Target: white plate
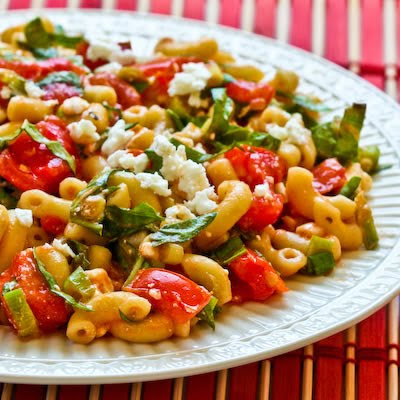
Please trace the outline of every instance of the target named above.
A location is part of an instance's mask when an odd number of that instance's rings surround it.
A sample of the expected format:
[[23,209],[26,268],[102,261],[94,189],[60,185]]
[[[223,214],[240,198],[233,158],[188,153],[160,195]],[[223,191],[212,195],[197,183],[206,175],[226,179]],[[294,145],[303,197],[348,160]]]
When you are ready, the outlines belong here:
[[[216,332],[204,327],[196,327],[189,338],[168,340],[157,344],[143,345],[130,344],[110,338],[100,340],[88,346],[73,344],[60,334],[26,342],[19,341],[7,328],[0,329],[0,381],[28,383],[103,383],[151,380],[201,373],[251,362],[284,353],[321,339],[354,324],[382,306],[399,292],[400,270],[400,183],[399,154],[394,144],[394,136],[400,132],[400,107],[387,96],[356,76],[332,64],[313,55],[266,38],[235,30],[188,20],[166,17],[114,12],[86,11],[62,11],[41,12],[72,31],[85,31],[98,36],[108,35],[117,40],[133,38],[135,51],[144,55],[149,55],[158,37],[167,35],[185,39],[197,38],[204,35],[215,37],[223,48],[229,50],[241,61],[256,63],[268,72],[272,72],[272,66],[295,70],[302,77],[304,89],[319,95],[340,115],[345,105],[358,100],[368,103],[366,123],[362,133],[362,144],[378,144],[382,152],[382,162],[395,165],[390,169],[382,172],[375,178],[370,198],[381,240],[378,250],[347,253],[340,264],[329,277],[312,278],[299,275],[288,281],[290,291],[283,296],[274,298],[264,304],[250,303],[228,308],[218,317]],[[33,16],[32,12],[13,11],[0,15],[0,29],[21,22]]]

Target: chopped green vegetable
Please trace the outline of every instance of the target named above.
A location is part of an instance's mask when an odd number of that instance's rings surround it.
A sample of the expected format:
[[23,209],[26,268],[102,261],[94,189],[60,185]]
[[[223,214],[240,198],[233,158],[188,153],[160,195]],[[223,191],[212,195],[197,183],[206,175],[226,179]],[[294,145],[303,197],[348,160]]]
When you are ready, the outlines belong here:
[[5,283],[3,286],[2,293],[2,295],[15,289],[18,287],[18,283],[16,279],[14,279],[10,281]]
[[150,235],[150,237],[153,246],[158,246],[165,243],[182,243],[187,241],[191,239],[208,226],[216,217],[217,213],[213,212],[191,219],[186,220],[178,223],[166,225],[162,227],[159,231]]
[[72,296],[76,299],[80,301],[86,302],[95,294],[96,288],[84,271],[82,267],[78,267],[65,281],[63,286],[64,292]]
[[147,81],[136,81],[131,83],[134,88],[136,89],[139,94],[141,93],[150,86],[150,83]]
[[25,120],[21,128],[23,130],[35,141],[38,143],[43,144],[56,156],[60,158],[65,161],[73,172],[76,173],[76,162],[74,157],[70,154],[67,151],[64,147],[60,142],[50,140],[44,136],[42,134],[36,127],[35,125],[31,124],[26,120]]
[[82,91],[81,85],[80,78],[76,73],[69,71],[58,71],[60,72],[55,72],[48,75],[43,79],[41,81],[37,82],[37,85],[42,88],[48,85],[56,83],[64,83],[75,87],[81,91]]
[[124,283],[123,286],[124,287],[130,284],[135,278],[139,271],[139,270],[150,267],[150,264],[139,254],[137,254],[137,257],[135,262],[133,265],[128,277]]
[[362,169],[368,173],[374,173],[378,169],[379,163],[380,154],[380,150],[378,146],[371,145],[369,146],[361,147],[358,151],[358,160]]
[[227,265],[235,259],[246,252],[247,250],[239,236],[233,236],[226,242],[213,251],[209,256],[217,262],[222,266]]
[[12,93],[18,95],[25,95],[27,94],[25,88],[26,79],[21,76],[12,70],[0,68],[0,82],[9,87]]
[[72,250],[75,254],[75,257],[72,258],[71,265],[72,268],[75,269],[80,267],[85,270],[89,268],[90,264],[89,260],[88,259],[88,251],[89,247],[86,245],[74,240],[68,240],[67,243],[68,245]]
[[324,275],[328,273],[333,269],[335,265],[335,261],[331,252],[321,252],[308,256],[307,261],[307,265],[304,270],[305,273],[311,275]]
[[53,276],[47,270],[43,264],[38,257],[36,252],[36,248],[33,248],[34,259],[39,270],[45,279],[52,293],[62,298],[69,304],[76,308],[86,311],[92,311],[92,308],[75,300],[73,297],[66,293],[62,292],[60,287],[56,282]]
[[197,316],[200,320],[206,322],[214,331],[215,329],[215,315],[216,315],[221,311],[221,307],[217,306],[218,300],[216,297],[212,296],[209,302],[203,309],[201,312],[197,314]]
[[280,91],[277,91],[277,95],[291,100],[294,104],[303,108],[307,109],[311,111],[322,112],[330,111],[330,108],[325,105],[322,103],[316,101],[308,96],[302,95],[298,95],[284,92]]
[[169,141],[177,148],[181,145],[185,147],[185,150],[187,158],[197,163],[203,163],[210,160],[215,157],[216,157],[216,154],[209,154],[200,152],[184,144],[178,140],[174,138],[173,138]]
[[14,196],[12,192],[9,191],[7,187],[0,187],[0,204],[4,206],[8,209],[13,209],[17,207],[18,199]]
[[340,192],[340,194],[344,196],[353,200],[355,196],[355,194],[359,186],[361,181],[361,177],[357,176],[354,176],[350,178],[350,179],[342,188]]
[[102,235],[106,237],[113,238],[129,235],[144,229],[150,224],[163,221],[163,219],[148,203],[140,203],[139,205],[132,209],[121,208],[116,206],[106,206],[103,224]]
[[145,149],[145,153],[148,157],[151,162],[151,167],[146,170],[146,172],[148,172],[152,173],[160,171],[160,170],[162,167],[163,161],[162,157],[157,154],[156,154],[154,150],[147,149],[146,151]]
[[225,85],[229,83],[235,82],[235,78],[231,75],[227,73],[224,73],[223,76],[223,83],[221,84]]
[[0,150],[4,149],[8,144],[14,140],[21,134],[22,130],[23,129],[17,129],[17,130],[10,134],[2,136],[0,136]]
[[[114,107],[110,106],[107,102],[103,102],[102,104],[109,112],[109,117],[114,115],[112,114],[115,113],[116,113],[118,117],[118,119],[122,119],[122,112],[121,108]],[[126,131],[126,128],[125,129]]]
[[330,240],[323,238],[319,236],[313,235],[311,238],[308,248],[307,253],[310,256],[318,253],[327,252],[332,252],[332,243]]
[[225,88],[215,88],[211,90],[211,94],[214,101],[214,107],[213,111],[212,120],[208,131],[216,133],[217,135],[223,133],[227,131],[229,127],[229,122],[233,112],[234,108],[234,103],[232,99],[228,97]]
[[119,313],[121,320],[123,320],[125,322],[130,323],[134,323],[138,321],[133,320],[127,316],[127,315],[123,313],[121,309],[119,309]]
[[373,217],[371,214],[370,217],[362,224],[363,240],[364,245],[367,250],[372,250],[376,248],[378,244],[379,241],[379,237],[376,228]]
[[184,125],[181,119],[177,113],[171,109],[167,109],[166,112],[172,121],[174,125],[176,130],[179,131],[183,130],[184,126]]
[[[47,49],[41,48],[30,48],[28,45],[27,50],[31,51],[36,58],[39,59],[45,60],[51,58],[55,58],[59,56],[59,54],[56,48],[52,47],[46,48]],[[21,45],[21,42],[19,42],[19,45]],[[22,45],[22,47],[26,47],[24,46]]]
[[29,305],[26,300],[24,292],[21,288],[18,288],[13,290],[3,293],[3,299],[10,314],[14,327],[17,331],[18,335],[22,337],[38,335],[39,331],[38,325],[35,317]]

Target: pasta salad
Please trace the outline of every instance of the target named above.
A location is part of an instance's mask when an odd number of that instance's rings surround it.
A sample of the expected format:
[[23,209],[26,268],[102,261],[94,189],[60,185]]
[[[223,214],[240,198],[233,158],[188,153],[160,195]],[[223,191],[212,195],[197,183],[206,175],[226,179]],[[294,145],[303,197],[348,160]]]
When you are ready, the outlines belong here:
[[327,275],[335,268],[344,250],[375,249],[379,239],[365,193],[372,187],[372,175],[384,167],[379,165],[380,150],[375,146],[358,146],[367,105],[354,103],[329,122],[320,123],[320,116],[329,109],[316,96],[300,93],[299,78],[294,71],[278,70],[269,79],[257,66],[237,64],[231,54],[220,49],[215,39],[204,38],[192,43],[165,38],[156,43],[153,58],[144,60],[134,55],[134,44],[66,35],[63,28],[42,17],[2,31],[0,46],[0,274],[1,324],[10,325],[20,338],[29,338],[66,328],[66,335],[71,341],[85,345],[108,334],[127,341],[142,343],[159,341],[173,336],[188,337],[193,326],[202,322],[215,329],[218,314],[230,303],[267,300],[288,290],[284,280],[294,274]]

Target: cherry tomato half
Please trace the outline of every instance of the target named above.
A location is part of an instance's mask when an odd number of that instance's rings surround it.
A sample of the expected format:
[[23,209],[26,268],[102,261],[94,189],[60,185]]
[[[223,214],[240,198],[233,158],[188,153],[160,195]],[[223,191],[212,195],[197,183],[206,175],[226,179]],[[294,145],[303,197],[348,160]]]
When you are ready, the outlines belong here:
[[275,183],[281,182],[284,178],[286,174],[286,166],[284,161],[277,155],[271,151],[263,148],[244,145],[239,148],[235,148],[225,153],[225,157],[231,162],[240,180],[246,182],[253,190],[256,185],[264,183],[267,177],[273,177]]
[[40,221],[42,228],[47,232],[55,236],[60,235],[63,233],[66,226],[66,222],[56,216],[46,215],[41,218]]
[[23,290],[26,300],[32,311],[38,323],[40,329],[45,332],[50,332],[55,330],[66,323],[71,311],[62,298],[52,293],[45,279],[37,267],[33,254],[33,250],[31,248],[18,253],[14,258],[10,267],[0,275],[0,294],[5,283],[13,279],[16,279],[19,287]]
[[205,289],[186,277],[177,273],[163,269],[152,268],[141,270],[131,284],[123,289],[129,291],[147,299],[156,310],[168,316],[177,323],[183,323],[189,320],[199,313],[208,303],[211,296],[209,292]]
[[274,292],[281,293],[288,290],[284,282],[268,261],[258,255],[253,251],[247,248],[247,252],[232,261],[228,266],[231,274],[233,301],[239,303],[248,300],[264,301],[271,296]]
[[242,80],[237,80],[227,84],[226,87],[227,95],[234,100],[241,103],[249,103],[256,99],[265,99],[265,105],[268,105],[272,99],[275,93],[274,88],[266,83],[259,83]]
[[65,83],[53,83],[45,86],[43,89],[46,92],[42,98],[44,100],[49,100],[53,99],[57,100],[60,106],[66,99],[77,96],[80,96],[80,93],[78,89]]
[[319,193],[324,194],[328,193],[332,191],[339,191],[343,187],[346,182],[346,169],[340,164],[336,158],[331,158],[325,160],[315,167],[312,171],[314,175],[313,186]]

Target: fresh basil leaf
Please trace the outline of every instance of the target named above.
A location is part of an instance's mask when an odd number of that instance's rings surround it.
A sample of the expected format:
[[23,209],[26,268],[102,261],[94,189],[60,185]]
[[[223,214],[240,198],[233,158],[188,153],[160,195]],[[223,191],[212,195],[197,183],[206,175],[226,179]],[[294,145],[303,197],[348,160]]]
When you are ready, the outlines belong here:
[[229,83],[235,82],[235,78],[231,75],[227,73],[224,73],[223,76],[223,85],[225,85]]
[[197,314],[197,316],[200,320],[206,322],[214,331],[215,329],[215,316],[221,311],[221,307],[217,306],[218,300],[216,297],[212,296],[209,302],[203,309],[200,313]]
[[42,88],[48,85],[56,83],[64,83],[68,85],[73,86],[79,89],[82,91],[81,85],[80,78],[76,73],[69,71],[61,71],[59,72],[55,72],[48,75],[43,79],[41,81],[37,82],[37,85]]
[[223,133],[227,131],[229,127],[229,122],[231,117],[234,110],[234,103],[232,99],[228,97],[225,88],[215,88],[211,90],[211,94],[214,101],[214,107],[213,111],[212,120],[208,131],[216,133],[217,135]]
[[[118,117],[118,119],[122,119],[122,112],[121,108],[114,107],[110,106],[107,102],[103,102],[103,106],[111,113],[116,113]],[[125,129],[126,131],[126,128]]]
[[166,225],[162,227],[159,231],[149,235],[153,246],[158,246],[165,243],[182,243],[187,241],[191,239],[208,226],[215,218],[217,214],[216,212],[213,212],[191,219],[186,220],[178,223]]
[[71,265],[72,269],[76,269],[80,267],[85,270],[89,268],[90,264],[88,257],[88,254],[89,246],[74,240],[68,240],[67,243],[68,245],[72,250],[75,254],[75,257],[72,258]]
[[247,251],[240,237],[237,236],[232,237],[226,242],[213,251],[213,252],[208,255],[218,263],[223,266],[227,265],[235,259],[243,254]]
[[22,130],[21,128],[19,129],[18,129],[12,133],[7,135],[1,136],[0,137],[0,150],[4,149],[10,142],[14,140],[21,134]]
[[26,120],[25,120],[21,128],[23,130],[36,142],[45,145],[55,156],[60,158],[65,161],[73,172],[76,173],[76,162],[74,157],[70,154],[67,151],[60,142],[50,140],[44,136],[42,134],[36,127],[35,125],[31,124]]
[[166,112],[172,121],[176,130],[179,131],[183,130],[184,126],[184,125],[181,119],[177,113],[176,113],[171,109],[167,109]]
[[103,228],[102,235],[109,238],[113,238],[130,235],[141,230],[145,229],[147,225],[158,222],[162,222],[163,218],[149,204],[145,203],[140,203],[139,205],[132,209],[121,208],[116,206],[107,206],[105,210],[105,214],[103,222]]
[[326,159],[331,157],[334,155],[337,141],[336,138],[336,134],[334,128],[331,123],[323,123],[325,124],[318,125],[312,129],[312,137],[317,150],[318,157],[321,159]]
[[317,102],[313,99],[305,95],[300,95],[292,94],[280,91],[277,91],[277,95],[291,100],[294,104],[303,108],[310,110],[310,111],[323,112],[331,111],[331,109],[322,103]]
[[148,81],[134,81],[136,82],[132,82],[131,84],[136,90],[139,94],[140,94],[151,85],[150,84]]
[[137,321],[130,319],[127,315],[123,313],[121,309],[119,309],[119,313],[121,320],[123,320],[125,322],[129,323],[133,323],[137,322]]
[[145,172],[149,172],[152,173],[160,171],[160,170],[162,167],[163,161],[162,157],[157,154],[156,154],[154,150],[147,149],[146,151],[145,149],[145,153],[148,157],[151,162],[151,167],[146,170]]
[[50,47],[46,49],[40,48],[28,48],[28,50],[32,52],[34,56],[38,59],[44,60],[52,58],[55,58],[59,56],[59,54],[56,48],[52,47]]
[[173,138],[169,141],[177,148],[181,145],[185,147],[185,150],[187,158],[197,163],[203,163],[210,160],[217,156],[214,154],[209,154],[200,152],[184,144],[178,140],[174,138]]
[[68,48],[75,49],[77,44],[83,41],[84,40],[83,36],[70,36],[60,33],[55,33],[50,37],[52,37],[52,41],[53,43],[63,47]]
[[39,270],[45,279],[52,293],[62,298],[69,304],[76,308],[86,311],[94,311],[91,307],[81,303],[77,301],[71,296],[61,291],[61,289],[52,275],[47,270],[44,265],[37,256],[36,249],[37,248],[33,248],[33,253],[36,264]]
[[12,93],[18,95],[26,95],[25,85],[26,81],[24,78],[12,70],[0,68],[0,82],[9,87]]
[[79,192],[72,203],[71,207],[70,218],[71,222],[78,224],[91,230],[98,234],[102,234],[103,225],[99,222],[95,222],[87,221],[81,214],[85,200],[90,196],[99,194],[103,192],[103,190],[107,189],[107,184],[109,179],[111,175],[118,171],[114,169],[108,169],[101,172],[90,181],[86,188]]
[[74,298],[84,302],[90,300],[96,292],[96,286],[92,282],[89,277],[84,271],[82,267],[77,267],[67,278],[64,282],[63,287],[64,292],[74,297]]
[[18,287],[18,283],[16,279],[14,279],[10,281],[5,283],[3,286],[2,293],[2,295],[15,289]]
[[143,269],[150,268],[151,266],[148,261],[147,261],[139,254],[138,253],[136,259],[131,269],[131,270],[128,277],[124,283],[123,286],[124,287],[130,284],[135,278],[140,270]]

